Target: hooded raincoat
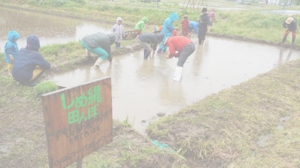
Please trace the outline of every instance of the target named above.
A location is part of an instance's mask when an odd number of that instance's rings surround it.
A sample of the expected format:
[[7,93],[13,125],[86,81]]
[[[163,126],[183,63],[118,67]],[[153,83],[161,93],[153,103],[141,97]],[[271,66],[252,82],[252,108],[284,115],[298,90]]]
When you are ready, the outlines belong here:
[[115,35],[116,37],[116,41],[114,42],[121,43],[122,41],[123,36],[125,36],[125,32],[124,28],[122,24],[118,24],[119,21],[122,21],[122,18],[120,17],[118,17],[116,21],[116,24],[112,27],[112,31]]
[[13,30],[8,33],[7,39],[8,39],[6,43],[4,48],[5,54],[5,61],[8,63],[12,63],[10,59],[10,54],[12,55],[14,59],[16,59],[18,51],[19,51],[18,44],[17,46],[16,40],[20,38],[20,37],[19,33]]
[[41,69],[46,70],[50,69],[50,65],[38,51],[40,47],[40,43],[38,37],[32,35],[27,38],[27,43],[26,48],[22,48],[18,53],[18,55],[14,63],[13,69],[12,71],[12,75],[14,79],[22,84],[23,84],[30,81],[33,75],[33,71],[38,65]]
[[147,17],[143,17],[141,21],[138,22],[135,26],[135,30],[139,30],[141,33],[143,29],[146,22],[147,23],[148,22],[148,18]]
[[179,19],[179,17],[177,13],[176,12],[172,12],[169,17],[165,19],[162,31],[163,36],[164,34],[164,39],[163,39],[161,44],[160,47],[161,49],[165,50],[165,48],[164,43],[167,38],[173,35],[172,34],[172,33],[175,28],[174,29],[173,22]]

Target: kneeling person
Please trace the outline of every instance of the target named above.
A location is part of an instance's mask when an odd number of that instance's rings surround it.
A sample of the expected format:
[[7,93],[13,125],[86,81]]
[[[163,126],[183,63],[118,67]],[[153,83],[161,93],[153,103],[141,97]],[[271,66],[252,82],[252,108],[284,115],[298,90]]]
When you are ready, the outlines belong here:
[[38,37],[33,35],[32,35],[27,38],[27,43],[26,48],[22,48],[18,53],[17,57],[15,60],[12,72],[12,75],[15,80],[24,85],[32,86],[36,86],[35,85],[34,81],[39,77],[40,77],[42,73],[46,70],[50,69],[50,65],[38,51],[40,47],[40,43]]
[[93,53],[99,56],[99,57],[95,63],[94,66],[94,68],[99,68],[102,63],[107,59],[111,62],[112,61],[111,50],[111,45],[115,43],[115,36],[113,33],[109,34],[99,32],[97,33],[85,36],[82,40],[81,42],[82,46],[88,50],[88,51]]
[[194,52],[195,48],[194,44],[193,43],[189,38],[182,36],[173,36],[168,38],[167,38],[165,42],[165,45],[169,47],[169,52],[170,52],[167,56],[167,58],[178,57],[178,59],[177,66],[175,71],[173,80],[178,81],[180,81],[182,72],[183,66],[189,56]]
[[153,55],[157,47],[157,44],[161,42],[164,37],[163,34],[147,33],[143,33],[138,36],[138,41],[142,46],[144,49],[144,59],[147,59],[149,55],[151,52],[151,48],[150,44],[152,45],[153,53]]

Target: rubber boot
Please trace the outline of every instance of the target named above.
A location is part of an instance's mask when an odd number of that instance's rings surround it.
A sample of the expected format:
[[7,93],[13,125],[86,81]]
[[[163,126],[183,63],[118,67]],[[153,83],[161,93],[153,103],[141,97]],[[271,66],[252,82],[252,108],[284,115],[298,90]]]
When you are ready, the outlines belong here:
[[173,78],[174,81],[180,81],[181,80],[182,72],[183,67],[179,67],[177,66],[175,70],[175,72]]
[[287,37],[285,36],[284,36],[281,43],[279,44],[283,44],[285,41]]
[[93,67],[96,69],[101,67],[99,66],[105,61],[100,58],[98,58]]
[[296,37],[292,37],[292,45],[294,45],[294,44]]

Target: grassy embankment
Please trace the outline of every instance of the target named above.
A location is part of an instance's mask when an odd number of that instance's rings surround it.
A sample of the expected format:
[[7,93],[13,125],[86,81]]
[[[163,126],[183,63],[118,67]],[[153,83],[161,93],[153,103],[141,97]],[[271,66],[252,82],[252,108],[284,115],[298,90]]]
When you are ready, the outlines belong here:
[[261,75],[247,82],[241,84],[208,97],[192,105],[180,110],[177,114],[166,117],[150,125],[147,131],[150,137],[156,139],[169,143],[174,149],[182,149],[184,156],[193,156],[195,160],[205,163],[209,166],[223,165],[229,167],[299,167],[300,163],[299,159],[300,155],[298,146],[300,145],[300,108],[299,104],[300,98],[300,78],[298,77],[300,72],[300,61],[298,60],[286,64],[266,74]]
[[[153,137],[163,140],[177,149],[182,149],[183,154],[189,158],[189,154],[204,162],[222,163],[226,165],[244,167],[268,167],[272,166],[283,167],[296,167],[298,163],[299,151],[294,147],[299,146],[299,109],[297,105],[299,98],[297,91],[300,82],[298,77],[299,71],[299,60],[283,66],[266,75],[261,76],[248,82],[207,98],[185,109],[176,115],[168,117],[151,125],[149,131]],[[0,123],[1,147],[7,147],[8,152],[0,155],[0,162],[7,167],[47,167],[47,150],[40,99],[35,94],[32,88],[24,87],[19,85],[6,75],[5,64],[1,61],[1,75],[0,79],[1,87],[0,105],[1,113]],[[121,138],[133,131],[121,131],[112,144],[84,159],[84,167],[105,167],[109,165],[131,167],[140,166],[144,163],[159,160],[160,152],[165,152],[159,150],[140,137],[138,141],[133,141],[131,136],[126,139]],[[277,15],[273,16],[261,14],[257,11],[223,12],[217,11],[217,21],[212,30],[212,32],[247,36],[252,33],[249,37],[274,41],[280,40],[283,32],[280,24],[285,17]],[[70,43],[63,45],[53,45],[40,48],[41,52],[48,60],[59,68],[64,70],[63,61],[80,59],[84,52],[78,43]],[[73,5],[53,8],[46,7],[50,11],[57,10],[69,14],[95,18],[102,15],[115,20],[118,13],[112,12],[116,9],[126,9],[126,6],[114,6],[105,7],[106,11],[100,10],[98,6]],[[170,13],[158,10],[148,9],[151,25],[159,23]],[[138,13],[131,13],[127,11],[122,17],[134,23],[142,17]],[[185,166],[184,161],[177,155],[164,153],[165,156],[181,163],[178,167]],[[271,34],[262,25],[266,24],[270,26],[278,24],[278,29]],[[188,13],[193,18],[198,18],[198,14]],[[58,59],[57,53],[66,56]],[[46,9],[42,5],[36,9]],[[281,118],[287,116],[291,117],[287,119]],[[105,152],[115,152],[110,155]],[[270,34],[266,38],[263,34]],[[86,12],[85,16],[79,14]],[[74,61],[71,66],[76,66]],[[240,18],[237,22],[234,18]],[[238,15],[243,16],[242,20]],[[134,12],[134,8],[129,11]]]

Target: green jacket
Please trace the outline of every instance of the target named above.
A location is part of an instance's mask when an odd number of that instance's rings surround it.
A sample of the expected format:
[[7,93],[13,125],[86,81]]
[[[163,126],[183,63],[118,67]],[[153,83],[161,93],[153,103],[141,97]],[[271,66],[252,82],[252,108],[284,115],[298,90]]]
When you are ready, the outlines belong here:
[[139,30],[142,31],[144,27],[144,25],[147,21],[148,23],[148,21],[147,17],[143,17],[141,21],[138,22],[135,26],[135,30]]

